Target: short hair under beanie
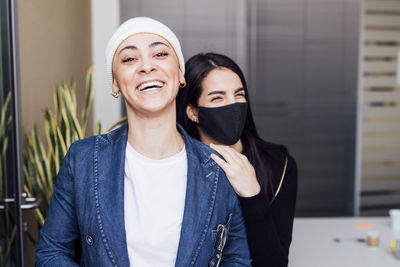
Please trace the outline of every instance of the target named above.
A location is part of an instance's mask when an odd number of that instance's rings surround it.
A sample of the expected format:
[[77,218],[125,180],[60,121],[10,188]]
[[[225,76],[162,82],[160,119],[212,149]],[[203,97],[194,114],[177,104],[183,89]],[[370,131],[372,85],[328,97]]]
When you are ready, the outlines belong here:
[[184,60],[179,41],[174,33],[167,26],[160,22],[156,20],[146,17],[136,17],[126,21],[118,27],[108,42],[105,52],[106,60],[106,68],[109,84],[112,87],[112,63],[115,52],[119,45],[126,39],[130,36],[139,33],[152,33],[161,36],[169,42],[173,48],[177,56],[179,63],[181,71],[185,74],[185,65]]

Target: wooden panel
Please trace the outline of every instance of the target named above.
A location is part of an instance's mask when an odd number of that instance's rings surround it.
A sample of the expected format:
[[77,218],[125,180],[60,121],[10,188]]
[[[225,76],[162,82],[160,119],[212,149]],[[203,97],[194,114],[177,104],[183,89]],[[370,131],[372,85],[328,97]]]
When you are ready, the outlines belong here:
[[385,46],[365,46],[364,49],[364,56],[367,57],[397,57],[398,51],[399,53],[400,48],[395,46]]
[[361,209],[360,214],[360,216],[365,217],[385,216],[388,216],[388,209],[385,209],[379,208],[377,209],[371,209],[365,210]]
[[400,40],[400,31],[396,31],[380,30],[368,30],[366,31],[365,32],[365,41],[388,41],[399,42]]
[[365,25],[368,26],[389,26],[393,27],[400,26],[400,16],[396,15],[371,15],[367,14],[365,17]]
[[383,132],[363,132],[363,137],[385,137],[383,138],[392,137],[399,138],[400,140],[400,131],[385,131]]
[[372,86],[378,87],[391,86],[395,86],[397,85],[396,81],[396,77],[392,76],[388,76],[390,77],[364,77],[364,86],[367,87],[374,87]]
[[364,151],[365,150],[374,147],[382,148],[377,150],[383,150],[383,146],[384,147],[388,147],[389,149],[385,149],[390,151],[390,148],[394,148],[400,146],[400,139],[398,136],[386,137],[385,137],[363,136],[362,142]]
[[[363,161],[362,167],[365,168],[374,168],[391,167],[395,167],[400,166],[400,161],[397,159],[391,159],[386,161],[382,160],[379,159],[378,161],[364,162]],[[384,175],[383,173],[382,175]]]
[[[364,48],[364,63],[363,67],[364,75],[363,82],[364,90],[363,95],[364,107],[362,117],[362,143],[361,190],[365,192],[374,191],[378,195],[361,196],[361,213],[370,215],[387,214],[387,207],[400,204],[400,194],[387,193],[393,190],[400,190],[400,93],[396,78],[399,46],[388,46],[400,43],[400,1],[380,0],[367,1],[365,3],[366,12],[364,23],[365,32],[364,43],[368,43]],[[372,102],[381,102],[385,105],[394,105],[394,107],[386,106],[382,107],[366,105]],[[383,191],[382,193],[375,191]]]
[[390,146],[380,145],[378,146],[364,146],[364,152],[377,152],[396,151],[400,151],[400,144],[399,146],[395,145]]
[[370,162],[389,161],[391,161],[395,159],[400,159],[400,146],[398,151],[364,151],[362,158],[363,162],[367,163]]
[[381,61],[376,62],[366,61],[364,64],[364,72],[396,72],[397,70],[397,63],[392,61],[386,62],[379,62]]
[[366,107],[363,111],[363,115],[364,119],[368,119],[369,118],[373,119],[378,118],[396,118],[400,116],[400,107]]
[[399,204],[400,207],[400,194],[389,194],[391,193],[383,195],[363,196],[361,197],[361,201],[363,206],[369,206],[384,205]]
[[382,101],[385,102],[391,102],[395,101],[396,102],[400,101],[400,92],[364,92],[364,102]]
[[[362,166],[362,178],[364,182],[364,178],[369,177],[382,177],[393,176],[397,175],[400,176],[400,169],[400,165],[389,166],[385,166],[384,165],[380,166],[368,166],[366,167]],[[400,177],[399,177],[398,182],[400,186]]]
[[382,132],[395,131],[399,132],[400,130],[400,121],[396,121],[392,122],[367,122],[362,125],[363,129],[363,132]]
[[399,190],[400,188],[400,176],[393,176],[393,177],[385,179],[376,180],[366,179],[363,176],[362,181],[361,190],[365,192],[371,191],[388,190]]
[[371,10],[372,11],[391,11],[389,12],[395,11],[399,11],[400,13],[400,1],[392,1],[386,0],[384,1],[366,1],[365,4],[367,11]]
[[373,122],[378,123],[400,123],[400,116],[393,116],[391,117],[377,117],[373,118],[365,117],[363,119],[363,123],[369,123]]

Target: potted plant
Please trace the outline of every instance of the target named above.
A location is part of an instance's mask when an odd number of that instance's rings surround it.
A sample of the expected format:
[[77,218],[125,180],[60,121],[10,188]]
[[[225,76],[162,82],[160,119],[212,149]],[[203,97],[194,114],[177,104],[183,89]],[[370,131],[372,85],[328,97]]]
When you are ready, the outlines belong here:
[[[28,197],[42,198],[39,208],[33,210],[35,216],[39,223],[40,227],[44,226],[44,221],[49,207],[57,174],[63,162],[63,160],[71,144],[75,141],[87,137],[86,131],[88,120],[88,115],[92,102],[94,94],[93,75],[92,67],[86,74],[86,92],[85,103],[79,117],[77,110],[76,87],[75,81],[69,86],[62,82],[54,91],[54,112],[46,107],[43,112],[46,143],[39,137],[36,124],[35,123],[29,136],[25,136],[25,147],[23,155],[25,180],[24,189]],[[126,118],[123,118],[110,127],[108,131],[124,122]],[[98,123],[94,134],[100,134],[102,130],[100,122]]]

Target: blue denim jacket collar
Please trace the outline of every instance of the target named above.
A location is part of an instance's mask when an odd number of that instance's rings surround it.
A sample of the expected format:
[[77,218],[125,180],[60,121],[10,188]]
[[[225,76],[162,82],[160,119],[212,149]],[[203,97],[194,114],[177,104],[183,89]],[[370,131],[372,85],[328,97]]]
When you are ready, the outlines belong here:
[[[125,153],[127,138],[128,126],[126,125],[117,130],[98,137],[95,144],[95,189],[97,221],[101,237],[110,259],[114,263],[129,262],[127,249],[124,219],[124,177]],[[213,210],[218,181],[218,165],[209,157],[213,150],[188,136],[181,126],[177,124],[178,129],[184,137],[188,163],[187,186],[184,213],[176,262],[176,266],[188,266],[194,263],[205,237]],[[194,232],[198,236],[193,236]]]

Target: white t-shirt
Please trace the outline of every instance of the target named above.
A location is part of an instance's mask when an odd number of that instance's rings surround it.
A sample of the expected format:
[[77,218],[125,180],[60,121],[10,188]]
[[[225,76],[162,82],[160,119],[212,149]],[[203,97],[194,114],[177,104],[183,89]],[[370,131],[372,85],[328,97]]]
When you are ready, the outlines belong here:
[[171,267],[175,265],[183,216],[185,200],[187,177],[187,160],[185,147],[178,153],[170,157],[160,160],[154,160],[146,157],[140,154],[132,147],[127,143],[126,150],[124,188],[124,204],[126,236],[130,266],[139,267],[153,266],[162,267]]

